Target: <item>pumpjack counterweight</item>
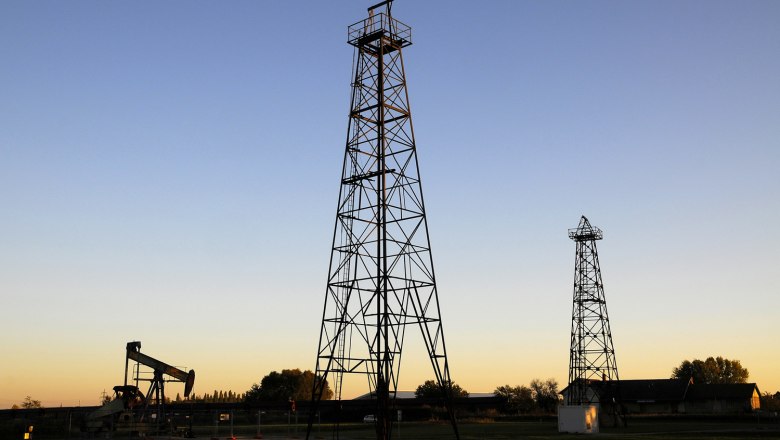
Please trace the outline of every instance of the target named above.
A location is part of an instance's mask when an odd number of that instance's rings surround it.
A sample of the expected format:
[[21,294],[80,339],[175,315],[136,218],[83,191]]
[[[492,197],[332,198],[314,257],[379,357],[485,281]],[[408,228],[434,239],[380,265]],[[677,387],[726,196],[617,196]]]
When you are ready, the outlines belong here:
[[[326,380],[333,385],[334,399],[341,401],[345,374],[362,374],[366,376],[370,392],[375,402],[376,433],[378,439],[390,439],[405,334],[408,326],[420,329],[436,380],[440,384],[456,438],[458,431],[452,407],[452,385],[447,357],[407,89],[402,50],[412,44],[411,28],[391,16],[391,0],[368,7],[368,18],[349,26],[347,41],[355,50],[348,130],[318,351],[311,414],[315,413],[324,392]],[[311,431],[311,416],[307,438]]]
[[[599,228],[592,226],[586,217],[582,215],[578,228],[568,230],[568,235],[576,244],[575,272],[570,343],[569,386],[566,405],[610,404],[617,422],[617,418],[622,418],[619,378],[601,273],[596,243],[603,238],[603,233]],[[611,402],[599,402],[606,396],[610,397]]]

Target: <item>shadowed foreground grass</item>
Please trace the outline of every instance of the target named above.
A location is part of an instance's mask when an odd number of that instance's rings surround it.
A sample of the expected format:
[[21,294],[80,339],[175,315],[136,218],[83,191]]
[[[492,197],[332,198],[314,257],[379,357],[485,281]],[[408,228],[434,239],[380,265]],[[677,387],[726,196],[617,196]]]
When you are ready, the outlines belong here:
[[[462,421],[459,425],[460,439],[465,440],[536,439],[579,439],[602,438],[636,440],[659,439],[744,439],[749,438],[780,439],[780,420],[762,420],[760,424],[757,419],[745,418],[726,420],[711,418],[698,419],[687,418],[640,417],[630,419],[628,428],[602,427],[600,434],[588,435],[558,434],[556,418],[547,416],[542,418],[508,421]],[[436,422],[405,422],[393,429],[393,439],[437,440],[454,438],[452,427],[448,423]],[[333,425],[314,426],[311,438],[319,440],[335,439],[346,440],[372,440],[376,438],[373,424],[354,423],[341,425],[339,437],[333,436]],[[306,424],[293,425],[262,425],[263,439],[306,439]],[[48,430],[36,428],[35,440],[58,440],[88,438],[104,438],[127,439],[129,434],[99,435],[91,436],[74,430],[69,434],[62,432],[58,433]],[[231,439],[229,426],[220,426],[216,434],[213,426],[194,426],[194,432],[198,440]],[[236,439],[255,439],[258,427],[250,425],[239,425],[232,428]],[[20,430],[18,435],[0,435],[0,440],[22,440]],[[159,436],[150,436],[146,439],[174,439],[179,437]]]
[[[530,439],[545,438],[568,439],[602,438],[625,439],[714,439],[771,438],[780,439],[780,423],[761,423],[746,421],[699,421],[644,418],[630,421],[627,428],[602,427],[600,434],[586,436],[569,434],[561,434],[557,432],[557,423],[548,419],[539,421],[474,423],[463,422],[459,426],[461,440],[494,439]],[[395,427],[393,433],[394,439],[429,439],[433,440],[454,438],[451,425],[443,423],[402,423],[399,429]],[[306,426],[291,427],[275,425],[263,427],[263,438],[268,439],[302,439],[306,437]],[[371,424],[347,424],[341,426],[339,439],[344,440],[368,440],[377,438]],[[314,427],[312,439],[333,439],[332,426],[323,425],[318,429]],[[255,438],[256,427],[234,427],[235,438]],[[205,432],[198,429],[196,433],[200,439],[209,439],[213,437],[213,431]],[[220,430],[218,438],[224,439],[229,437],[229,430]]]

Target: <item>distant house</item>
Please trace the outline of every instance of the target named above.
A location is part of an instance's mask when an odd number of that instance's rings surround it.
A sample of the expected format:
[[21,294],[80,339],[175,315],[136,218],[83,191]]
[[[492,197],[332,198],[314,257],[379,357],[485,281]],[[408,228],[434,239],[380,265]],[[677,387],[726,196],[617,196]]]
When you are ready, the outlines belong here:
[[686,412],[691,413],[732,413],[750,411],[760,409],[760,393],[758,388],[755,383],[748,383],[746,384],[706,384],[692,385],[687,393],[685,402]]
[[[672,413],[685,412],[684,402],[687,391],[692,381],[672,379],[652,379],[648,380],[622,380],[618,383],[614,381],[588,381],[588,395],[594,395],[596,401],[604,408],[611,407],[614,402],[622,402],[625,412],[632,413]],[[566,403],[571,384],[561,391]]]
[[[622,380],[618,383],[613,381],[588,381],[589,392],[594,394],[599,405],[603,407],[605,412],[610,412],[614,402],[622,402],[624,411],[630,414],[673,414],[677,413],[696,414],[720,414],[749,412],[760,408],[759,391],[755,383],[745,384],[695,384],[693,380],[667,379],[646,379],[642,380]],[[566,403],[571,384],[561,391]]]
[[693,384],[692,380],[662,379],[655,379],[651,380],[630,380],[620,381],[620,397],[629,413],[672,413],[685,412],[685,400],[688,390]]

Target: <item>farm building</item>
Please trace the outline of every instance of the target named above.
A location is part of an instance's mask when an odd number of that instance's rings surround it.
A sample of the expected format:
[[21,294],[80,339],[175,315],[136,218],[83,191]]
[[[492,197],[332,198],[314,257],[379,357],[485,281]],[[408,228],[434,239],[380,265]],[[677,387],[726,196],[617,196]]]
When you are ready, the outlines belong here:
[[[696,414],[732,414],[752,411],[760,408],[759,389],[755,383],[741,384],[695,384],[693,380],[667,379],[645,379],[641,380],[620,380],[619,389],[613,381],[590,381],[588,386],[593,391],[602,407],[607,407],[615,401],[622,401],[626,412],[636,414],[673,414],[677,413]],[[570,387],[568,386],[561,391],[565,402]]]

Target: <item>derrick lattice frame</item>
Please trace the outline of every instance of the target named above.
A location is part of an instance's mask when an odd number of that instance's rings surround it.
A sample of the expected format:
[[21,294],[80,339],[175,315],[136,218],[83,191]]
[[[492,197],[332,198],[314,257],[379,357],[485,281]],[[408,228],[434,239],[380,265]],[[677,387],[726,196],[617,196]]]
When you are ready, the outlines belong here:
[[604,237],[600,229],[592,226],[586,217],[582,216],[578,228],[569,230],[569,237],[576,242],[576,249],[570,349],[569,390],[566,404],[571,405],[584,405],[598,403],[598,397],[594,389],[590,384],[597,381],[619,384],[619,378],[602,279],[596,243]]
[[[411,29],[390,15],[390,1],[369,8],[369,17],[348,27],[348,41],[354,48],[352,88],[347,137],[317,356],[312,408],[316,408],[322,398],[326,381],[332,385],[335,400],[342,399],[344,375],[363,374],[375,404],[377,438],[390,439],[405,334],[408,326],[419,329],[437,381],[444,391],[445,402],[457,437],[457,427],[451,405],[452,389],[432,257],[403,61],[402,49],[411,44]],[[384,12],[376,11],[384,5]]]

